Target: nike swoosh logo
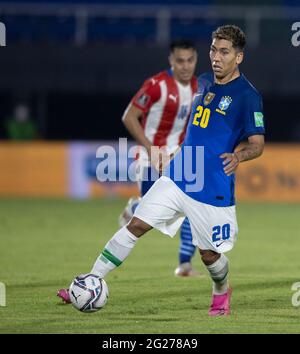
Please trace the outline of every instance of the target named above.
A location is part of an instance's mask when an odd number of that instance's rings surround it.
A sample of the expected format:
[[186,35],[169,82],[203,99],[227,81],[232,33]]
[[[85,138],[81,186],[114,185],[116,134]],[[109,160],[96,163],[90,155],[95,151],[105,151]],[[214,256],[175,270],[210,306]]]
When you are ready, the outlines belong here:
[[216,244],[216,247],[218,247],[222,245],[225,241],[222,242],[218,244]]

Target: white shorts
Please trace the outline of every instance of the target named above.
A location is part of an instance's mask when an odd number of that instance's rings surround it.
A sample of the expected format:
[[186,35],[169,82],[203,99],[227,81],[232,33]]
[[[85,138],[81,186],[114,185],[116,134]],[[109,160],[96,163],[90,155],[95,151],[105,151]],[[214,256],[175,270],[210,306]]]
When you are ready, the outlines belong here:
[[199,202],[186,195],[172,180],[164,176],[158,179],[149,191],[145,194],[135,212],[134,216],[142,220],[154,228],[169,236],[174,237],[186,216],[188,217],[191,227],[193,240],[193,244],[203,250],[212,250],[218,253],[223,253],[231,250],[236,240],[238,230],[235,206],[225,207],[217,207]]

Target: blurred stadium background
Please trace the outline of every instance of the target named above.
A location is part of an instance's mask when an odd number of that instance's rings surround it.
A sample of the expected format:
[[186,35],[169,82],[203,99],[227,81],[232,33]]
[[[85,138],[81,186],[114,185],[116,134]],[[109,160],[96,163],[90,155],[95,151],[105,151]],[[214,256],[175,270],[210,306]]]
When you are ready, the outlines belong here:
[[[7,309],[2,309],[0,332],[104,332],[145,333],[151,328],[154,333],[183,333],[182,324],[191,333],[223,331],[299,332],[299,316],[294,314],[290,301],[290,285],[299,279],[299,266],[290,260],[299,259],[300,155],[300,48],[292,45],[292,23],[300,21],[300,4],[298,0],[202,0],[152,1],[50,0],[0,1],[0,21],[6,25],[6,46],[1,48],[0,63],[0,239],[1,265],[0,280],[8,286]],[[121,294],[121,304],[115,296],[110,299],[112,306],[101,314],[103,320],[100,324],[96,317],[83,320],[63,307],[49,307],[50,302],[55,303],[55,290],[66,285],[74,275],[88,269],[99,251],[95,247],[101,241],[100,250],[117,227],[117,218],[128,196],[137,191],[134,183],[101,183],[96,180],[96,149],[103,144],[115,145],[120,137],[129,137],[121,121],[122,114],[132,96],[146,78],[168,67],[168,45],[173,38],[186,37],[195,40],[199,53],[197,74],[210,70],[208,55],[211,31],[220,25],[233,23],[242,26],[248,38],[245,60],[241,67],[242,71],[263,95],[267,132],[267,145],[263,158],[241,165],[238,172],[237,197],[240,204],[239,219],[243,240],[232,255],[233,275],[237,290],[235,300],[241,316],[232,318],[231,322],[220,322],[220,329],[210,322],[205,322],[210,290],[209,280],[185,282],[181,289],[171,275],[177,262],[177,246],[164,238],[156,237],[157,247],[153,248],[153,241],[146,239],[147,249],[141,247],[126,264],[129,273],[120,271],[108,281],[112,294]],[[24,105],[33,122],[23,137],[12,122],[16,114],[25,116]],[[182,297],[190,302],[183,307],[176,302]],[[175,317],[180,310],[176,321],[170,314],[171,307]],[[199,287],[206,297],[198,297]],[[147,261],[152,262],[150,275]],[[136,262],[142,266],[137,273]],[[143,298],[137,297],[140,292],[145,293]],[[192,318],[201,326],[196,328]],[[193,311],[200,308],[200,316]],[[162,278],[167,287],[161,287]],[[133,305],[129,300],[132,296],[135,300]],[[20,302],[20,290],[24,296]],[[153,265],[152,256],[157,260]]]
[[[31,1],[0,1],[0,20],[5,24],[7,46],[1,49],[0,64],[0,139],[0,161],[1,165],[0,186],[0,196],[62,196],[85,197],[107,194],[115,194],[115,187],[95,183],[95,149],[101,142],[129,136],[121,122],[122,114],[132,96],[146,78],[167,67],[168,45],[173,38],[188,37],[195,41],[199,50],[198,74],[210,69],[208,58],[211,31],[221,24],[232,23],[240,25],[245,31],[248,37],[246,57],[241,69],[263,95],[267,129],[267,140],[270,145],[270,154],[275,154],[276,160],[266,154],[264,160],[248,165],[246,175],[241,168],[241,180],[239,196],[265,200],[286,198],[300,201],[299,168],[300,116],[299,94],[300,90],[299,69],[300,49],[291,45],[292,24],[300,19],[300,8],[296,0],[258,1],[191,0],[187,1],[132,1],[79,0]],[[20,104],[27,105],[36,131],[32,142],[20,145],[10,143],[19,139],[12,129],[8,128],[7,119],[15,114],[15,108]],[[117,188],[117,193],[129,194],[133,191],[128,186]],[[271,143],[286,143],[295,145],[284,145],[284,149],[271,147]]]

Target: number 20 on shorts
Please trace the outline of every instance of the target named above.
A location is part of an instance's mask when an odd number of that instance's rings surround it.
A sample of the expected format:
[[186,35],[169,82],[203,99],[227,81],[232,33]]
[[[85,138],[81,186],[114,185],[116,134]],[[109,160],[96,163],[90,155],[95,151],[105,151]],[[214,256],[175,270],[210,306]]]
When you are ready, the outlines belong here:
[[224,241],[229,239],[230,237],[230,225],[228,222],[227,224],[214,226],[212,230],[213,232],[212,236],[212,240],[213,242],[217,242],[222,240]]
[[203,106],[199,105],[198,105],[196,109],[197,113],[195,113],[193,120],[193,125],[199,126],[202,128],[207,128],[209,121],[211,112],[209,108],[205,108],[204,110]]

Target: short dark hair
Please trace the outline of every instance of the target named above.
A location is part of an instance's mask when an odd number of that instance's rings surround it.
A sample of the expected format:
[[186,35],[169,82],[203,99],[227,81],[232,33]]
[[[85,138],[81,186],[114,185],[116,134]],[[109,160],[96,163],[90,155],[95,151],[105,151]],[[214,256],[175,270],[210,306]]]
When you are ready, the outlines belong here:
[[170,51],[173,52],[176,48],[183,49],[191,49],[196,50],[196,48],[194,42],[188,39],[175,39],[177,40],[173,40],[170,45]]
[[224,39],[232,42],[233,47],[243,51],[244,48],[246,44],[246,38],[245,34],[238,26],[234,25],[225,25],[217,28],[212,34],[212,39]]

